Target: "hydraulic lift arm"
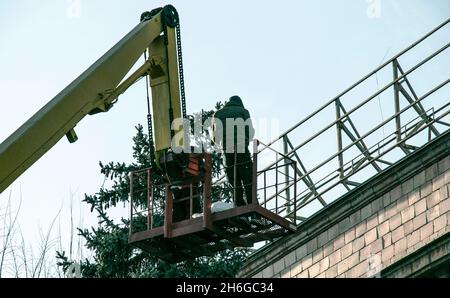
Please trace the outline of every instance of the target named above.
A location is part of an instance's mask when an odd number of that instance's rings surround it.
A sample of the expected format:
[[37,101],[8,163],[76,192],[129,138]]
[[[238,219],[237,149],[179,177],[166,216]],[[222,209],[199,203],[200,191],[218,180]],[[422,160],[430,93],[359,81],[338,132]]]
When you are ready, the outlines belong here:
[[[4,191],[7,187],[60,140],[65,134],[71,143],[77,140],[74,128],[85,116],[108,111],[114,104],[120,95],[141,78],[150,74],[151,79],[152,97],[154,113],[153,122],[155,130],[155,146],[157,151],[165,150],[171,146],[171,120],[181,117],[180,90],[177,48],[176,30],[179,20],[175,8],[169,5],[143,14],[140,23],[110,50],[20,127],[0,145],[0,193]],[[131,69],[144,52],[149,52],[149,59],[131,75],[125,78]]]

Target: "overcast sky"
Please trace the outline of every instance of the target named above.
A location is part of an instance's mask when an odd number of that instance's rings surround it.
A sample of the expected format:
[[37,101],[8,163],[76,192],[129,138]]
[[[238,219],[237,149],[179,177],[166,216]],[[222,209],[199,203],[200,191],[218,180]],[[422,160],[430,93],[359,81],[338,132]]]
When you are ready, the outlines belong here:
[[[173,1],[172,3],[178,9],[181,21],[188,113],[214,108],[215,102],[239,93],[255,119],[277,119],[281,131],[288,128],[379,65],[450,17],[450,0],[359,0],[337,1],[328,0],[262,1]],[[55,0],[38,1],[30,0],[1,0],[0,5],[0,143],[109,49],[137,24],[141,13],[166,4],[166,1],[135,0],[131,1],[105,0],[83,0],[77,1]],[[99,170],[98,161],[132,161],[131,141],[138,123],[144,124],[146,119],[145,88],[140,82],[123,95],[115,108],[108,113],[85,118],[76,128],[79,138],[77,143],[69,144],[65,138],[37,162],[0,196],[0,204],[4,203],[11,191],[15,204],[19,201],[21,188],[22,200],[20,223],[28,240],[37,239],[37,226],[47,227],[62,206],[63,237],[68,226],[68,203],[73,193],[76,207],[86,194],[95,193],[104,182]],[[85,205],[81,205],[86,227],[96,222]],[[262,141],[270,141],[271,135],[261,135]]]

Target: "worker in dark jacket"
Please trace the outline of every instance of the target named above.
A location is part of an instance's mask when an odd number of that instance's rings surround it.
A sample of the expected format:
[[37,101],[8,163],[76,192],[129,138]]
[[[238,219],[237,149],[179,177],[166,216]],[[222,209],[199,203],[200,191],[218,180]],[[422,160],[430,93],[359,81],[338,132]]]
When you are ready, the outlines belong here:
[[[239,96],[232,96],[225,106],[214,114],[214,137],[217,143],[222,146],[225,154],[226,168],[226,172],[229,183],[233,186],[235,195],[235,202],[238,207],[252,202],[252,181],[253,165],[250,153],[248,147],[250,142],[254,136],[254,130],[248,110],[244,108],[243,102]],[[244,191],[246,200],[244,200]]]

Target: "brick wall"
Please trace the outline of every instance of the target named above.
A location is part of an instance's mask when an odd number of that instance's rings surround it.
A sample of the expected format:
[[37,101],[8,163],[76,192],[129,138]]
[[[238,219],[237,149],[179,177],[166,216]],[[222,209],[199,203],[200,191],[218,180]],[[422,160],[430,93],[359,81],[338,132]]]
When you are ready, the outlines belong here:
[[[309,238],[307,230],[302,233],[261,252],[254,258],[254,262],[246,265],[239,276],[268,277],[365,277],[377,275],[383,269],[450,231],[450,157],[447,153],[447,156],[424,168],[414,175],[382,194],[376,195],[369,203],[355,209],[315,236]],[[364,200],[365,191],[359,194],[360,200]],[[303,243],[296,247],[294,243]],[[290,253],[284,254],[285,250]]]

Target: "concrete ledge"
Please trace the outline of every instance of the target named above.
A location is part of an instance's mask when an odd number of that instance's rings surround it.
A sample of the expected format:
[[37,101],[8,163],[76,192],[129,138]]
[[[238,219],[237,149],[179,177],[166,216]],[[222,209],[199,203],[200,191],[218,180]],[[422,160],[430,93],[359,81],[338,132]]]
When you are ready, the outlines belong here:
[[382,196],[413,177],[430,166],[450,155],[450,129],[448,131],[422,147],[412,154],[403,158],[393,165],[369,179],[365,182],[332,203],[320,211],[298,226],[298,232],[294,234],[275,241],[252,254],[246,262],[238,275],[240,277],[250,277],[264,270],[268,265],[282,263],[284,257],[289,258],[291,255],[296,253],[295,250],[302,246],[311,247],[313,251],[315,246],[317,246],[323,235],[330,232],[330,228],[340,223],[338,227],[341,231],[341,224],[344,223],[342,227],[343,232],[348,227],[344,226],[348,219],[350,225],[351,215],[360,210],[363,217],[366,209],[370,210],[372,202],[374,205]]

